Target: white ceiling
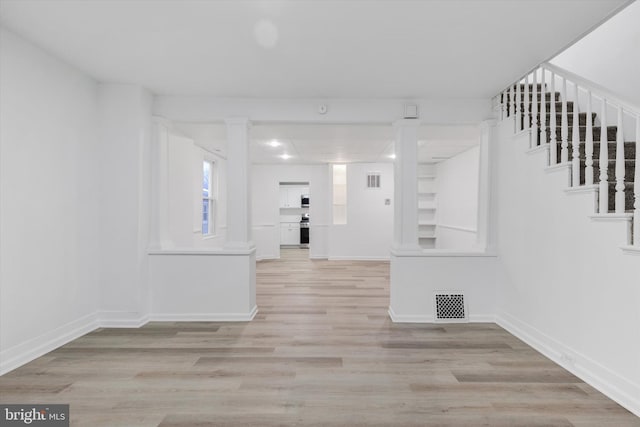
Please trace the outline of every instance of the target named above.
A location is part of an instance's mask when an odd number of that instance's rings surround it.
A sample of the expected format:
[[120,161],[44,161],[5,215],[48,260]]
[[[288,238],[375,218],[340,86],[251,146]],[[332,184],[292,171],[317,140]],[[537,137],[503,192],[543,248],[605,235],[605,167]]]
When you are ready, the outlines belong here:
[[[251,147],[250,154],[252,163],[261,164],[311,164],[367,162],[392,162],[394,131],[390,125],[270,124],[254,124],[251,128]],[[479,143],[480,134],[479,127],[474,125],[439,126],[433,125],[422,125],[419,129],[418,162],[437,162],[453,156]],[[226,152],[226,129],[224,124],[206,123],[189,123],[179,122],[174,124],[174,130],[192,139],[199,145],[224,156]],[[275,147],[271,146],[272,141],[277,141],[279,145]],[[285,159],[281,158],[284,153],[291,157]]]
[[628,0],[429,0],[293,1],[183,0],[89,0],[0,0],[0,23],[83,70],[100,81],[141,84],[158,94],[194,94],[227,97],[294,98],[488,98],[540,62],[548,59],[625,4]]

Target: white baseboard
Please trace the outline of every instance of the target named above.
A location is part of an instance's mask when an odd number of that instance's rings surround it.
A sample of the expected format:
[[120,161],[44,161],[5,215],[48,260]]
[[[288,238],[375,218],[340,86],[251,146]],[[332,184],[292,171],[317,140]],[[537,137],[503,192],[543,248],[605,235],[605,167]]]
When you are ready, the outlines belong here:
[[99,328],[136,328],[144,326],[149,320],[166,321],[251,321],[256,315],[259,309],[255,305],[249,313],[195,314],[155,314],[148,316],[135,312],[126,312],[104,311],[93,313],[54,329],[42,335],[0,352],[0,376],[30,362],[78,338]]
[[149,320],[149,315],[142,315],[138,312],[103,311],[98,312],[99,326],[105,328],[138,328],[144,326]]
[[[435,322],[434,315],[399,315],[395,312],[391,306],[389,306],[388,313],[391,319],[395,323],[435,323],[442,324],[445,322]],[[495,317],[492,313],[487,315],[469,315],[469,323],[495,323]]]
[[640,417],[640,384],[633,383],[599,363],[557,341],[536,328],[521,321],[507,313],[500,313],[496,318],[497,324],[535,349],[550,359],[575,375],[636,415]]
[[424,315],[400,315],[396,314],[392,307],[389,305],[388,312],[391,319],[394,323],[434,323],[434,319],[433,315],[428,316]]
[[19,367],[84,335],[100,327],[97,314],[93,313],[82,317],[45,333],[37,337],[0,352],[0,376]]
[[258,311],[257,305],[250,312],[244,313],[153,313],[148,317],[152,321],[171,321],[178,322],[199,321],[222,322],[252,321]]
[[493,314],[484,314],[486,315],[478,314],[469,314],[469,322],[472,323],[496,323],[496,316]]
[[266,254],[262,255],[259,255],[261,256],[256,255],[256,261],[269,260],[279,259],[281,258],[277,255],[273,254]]
[[329,256],[327,260],[334,261],[389,261],[391,256],[334,256]]

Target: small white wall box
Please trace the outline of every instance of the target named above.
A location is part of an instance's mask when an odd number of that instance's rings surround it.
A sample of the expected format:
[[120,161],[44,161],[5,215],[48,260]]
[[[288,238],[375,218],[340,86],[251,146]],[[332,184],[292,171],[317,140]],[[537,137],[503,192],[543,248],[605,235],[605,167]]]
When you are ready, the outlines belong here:
[[407,119],[414,119],[418,118],[418,109],[417,105],[413,104],[405,104],[404,111],[404,118]]

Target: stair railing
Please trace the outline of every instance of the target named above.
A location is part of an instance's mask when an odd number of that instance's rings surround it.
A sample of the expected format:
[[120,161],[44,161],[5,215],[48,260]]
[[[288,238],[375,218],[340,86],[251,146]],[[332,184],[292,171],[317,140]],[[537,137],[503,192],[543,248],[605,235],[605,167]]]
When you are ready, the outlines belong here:
[[[512,120],[515,133],[526,132],[530,134],[531,148],[549,143],[549,165],[566,164],[571,166],[571,187],[580,187],[580,105],[584,106],[586,114],[584,144],[585,163],[584,186],[594,186],[594,142],[593,99],[599,100],[600,106],[599,122],[600,126],[599,181],[597,186],[599,194],[599,214],[609,214],[609,180],[615,182],[615,195],[614,214],[625,214],[625,179],[634,181],[633,228],[633,245],[640,247],[640,106],[625,100],[601,86],[569,71],[549,63],[544,63],[529,72],[503,90],[495,99],[501,120]],[[635,140],[635,177],[625,177],[625,144],[624,125],[635,121],[635,135],[629,135],[629,140]],[[616,112],[615,165],[612,169],[613,175],[609,175],[608,125],[607,110]],[[560,82],[560,158],[558,160],[556,80]],[[571,141],[571,153],[569,149],[569,101],[567,97],[567,82],[573,86]],[[547,96],[551,97],[547,106]],[[546,119],[548,110],[549,123]]]

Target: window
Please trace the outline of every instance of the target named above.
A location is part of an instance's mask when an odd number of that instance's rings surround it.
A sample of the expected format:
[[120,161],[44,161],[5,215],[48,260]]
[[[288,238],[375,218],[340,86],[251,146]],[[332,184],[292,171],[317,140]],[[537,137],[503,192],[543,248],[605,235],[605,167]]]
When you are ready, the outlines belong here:
[[215,234],[215,214],[214,216],[215,209],[214,174],[213,175],[214,167],[214,163],[206,160],[203,163],[202,197],[202,235],[208,235]]
[[346,165],[333,165],[333,225],[343,225],[347,223],[347,177],[346,175],[347,169]]

